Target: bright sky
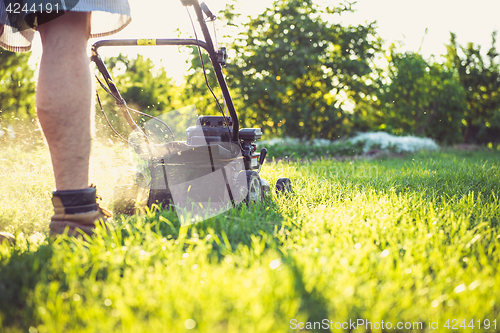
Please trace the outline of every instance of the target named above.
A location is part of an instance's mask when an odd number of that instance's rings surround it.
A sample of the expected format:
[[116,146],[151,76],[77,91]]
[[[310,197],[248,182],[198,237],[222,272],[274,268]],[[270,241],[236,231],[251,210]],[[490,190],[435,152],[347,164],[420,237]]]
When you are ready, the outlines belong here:
[[[446,52],[444,44],[449,41],[449,31],[456,32],[460,44],[465,45],[468,41],[483,45],[484,52],[491,46],[491,31],[500,29],[500,0],[418,0],[359,0],[355,6],[356,12],[352,14],[345,14],[339,19],[346,24],[358,24],[367,21],[377,21],[379,35],[388,42],[399,41],[404,43],[403,50],[418,51],[421,45],[421,53],[427,58],[433,54],[438,56]],[[192,36],[192,29],[185,9],[178,0],[130,0],[133,22],[123,31],[109,38],[140,38],[177,37],[175,31],[178,27],[183,34]],[[253,15],[260,13],[268,6],[272,4],[272,0],[240,0],[240,5],[244,12]],[[173,57],[178,56],[177,51],[171,52],[165,52],[167,48],[140,49],[145,55],[156,61],[163,60],[161,65],[168,67],[167,62]],[[215,14],[224,7],[230,0],[204,0]],[[102,55],[107,56],[116,55],[126,49],[103,49]],[[33,63],[39,57],[40,51],[39,40],[34,46]],[[177,62],[171,72],[174,76],[182,74],[183,69],[179,67]],[[338,2],[337,0],[317,0],[325,3]],[[133,48],[129,52],[135,55],[140,48]],[[496,46],[500,51],[500,36]],[[217,26],[219,30],[223,28],[220,21]],[[426,27],[428,31],[422,44]]]
[[[356,7],[358,11],[351,16],[346,22],[351,20],[358,22],[376,20],[378,24],[378,32],[381,37],[389,41],[400,40],[405,43],[405,50],[418,51],[426,28],[428,28],[428,33],[422,45],[421,53],[427,58],[432,54],[438,56],[446,53],[445,43],[449,43],[450,31],[456,33],[459,44],[464,45],[469,42],[483,45],[484,52],[491,46],[491,31],[500,29],[500,0],[421,0],[417,1],[403,0],[359,0]],[[500,51],[500,37],[497,42],[497,47]]]

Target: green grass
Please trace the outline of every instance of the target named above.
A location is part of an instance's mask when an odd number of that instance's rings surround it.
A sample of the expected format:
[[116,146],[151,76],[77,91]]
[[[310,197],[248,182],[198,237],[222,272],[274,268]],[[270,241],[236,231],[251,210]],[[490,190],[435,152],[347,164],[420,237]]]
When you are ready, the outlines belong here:
[[[412,154],[399,158],[343,161],[319,160],[310,163],[282,162],[265,164],[262,175],[273,184],[280,175],[292,178],[294,194],[284,197],[274,196],[264,203],[232,210],[218,217],[182,229],[173,212],[153,210],[134,217],[118,216],[109,234],[100,232],[88,242],[65,238],[52,242],[29,237],[36,232],[46,232],[50,213],[51,174],[47,154],[43,149],[35,149],[34,153],[1,153],[2,172],[7,176],[0,187],[1,229],[18,233],[16,247],[0,247],[0,319],[4,332],[167,332],[292,332],[290,321],[313,322],[325,319],[340,323],[363,319],[373,322],[422,322],[424,330],[414,328],[415,332],[428,331],[428,322],[439,320],[439,331],[450,332],[444,325],[448,319],[469,320],[474,319],[477,332],[477,320],[496,320],[496,331],[500,331],[499,221],[500,153],[487,151],[471,152],[448,151]],[[119,163],[108,156],[119,156],[118,148],[100,147],[105,153],[100,163],[98,189],[110,190]],[[31,172],[25,170],[28,160],[36,166]]]

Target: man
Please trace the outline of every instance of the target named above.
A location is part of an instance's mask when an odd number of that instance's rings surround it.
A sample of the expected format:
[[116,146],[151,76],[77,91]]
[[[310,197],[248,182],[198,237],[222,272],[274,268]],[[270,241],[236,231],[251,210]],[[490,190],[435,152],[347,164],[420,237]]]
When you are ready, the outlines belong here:
[[56,186],[52,199],[55,213],[51,218],[50,227],[51,235],[60,234],[67,229],[69,234],[75,235],[82,231],[90,235],[97,222],[111,215],[97,205],[95,187],[89,187],[89,161],[91,142],[92,79],[89,66],[88,45],[89,38],[108,35],[121,30],[130,22],[130,10],[127,0],[95,0],[65,1],[66,7],[59,0],[44,0],[26,1],[28,10],[33,4],[36,9],[40,8],[41,12],[33,13],[21,10],[15,11],[15,0],[0,1],[0,46],[14,52],[29,51],[35,30],[39,32],[41,36],[43,51],[40,64],[36,95],[37,114],[50,151]]

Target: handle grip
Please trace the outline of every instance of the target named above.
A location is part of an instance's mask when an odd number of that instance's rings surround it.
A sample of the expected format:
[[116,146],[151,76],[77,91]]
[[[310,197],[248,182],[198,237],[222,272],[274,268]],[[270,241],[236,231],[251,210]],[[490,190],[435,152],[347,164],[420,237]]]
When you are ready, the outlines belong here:
[[194,5],[198,4],[198,0],[180,0],[182,4],[182,5],[187,6]]
[[216,16],[213,14],[205,3],[206,2],[202,2],[200,5],[200,6],[202,10],[211,22],[216,20]]

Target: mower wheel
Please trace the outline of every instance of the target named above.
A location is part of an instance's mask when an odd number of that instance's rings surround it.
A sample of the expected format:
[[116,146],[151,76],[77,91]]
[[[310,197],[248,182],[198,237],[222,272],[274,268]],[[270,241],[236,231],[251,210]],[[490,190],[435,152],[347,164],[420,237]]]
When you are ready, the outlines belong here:
[[289,178],[279,178],[276,183],[276,193],[279,194],[283,194],[290,193],[292,190],[292,186],[291,182]]
[[247,183],[248,189],[248,193],[245,201],[248,203],[253,202],[259,202],[263,200],[263,191],[261,185],[261,181],[260,177],[257,172],[248,170],[246,172]]
[[264,198],[265,197],[269,195],[271,191],[270,189],[270,185],[268,181],[262,178],[260,178],[261,182],[261,186]]
[[169,191],[168,191],[164,189],[151,189],[149,195],[148,199],[147,204],[148,207],[152,207],[153,204],[162,205],[160,206],[164,209],[168,209],[169,208],[173,201],[172,196]]
[[120,185],[114,187],[113,210],[114,214],[134,215],[139,208],[144,206],[146,201],[147,191],[141,187],[134,183],[130,184]]

